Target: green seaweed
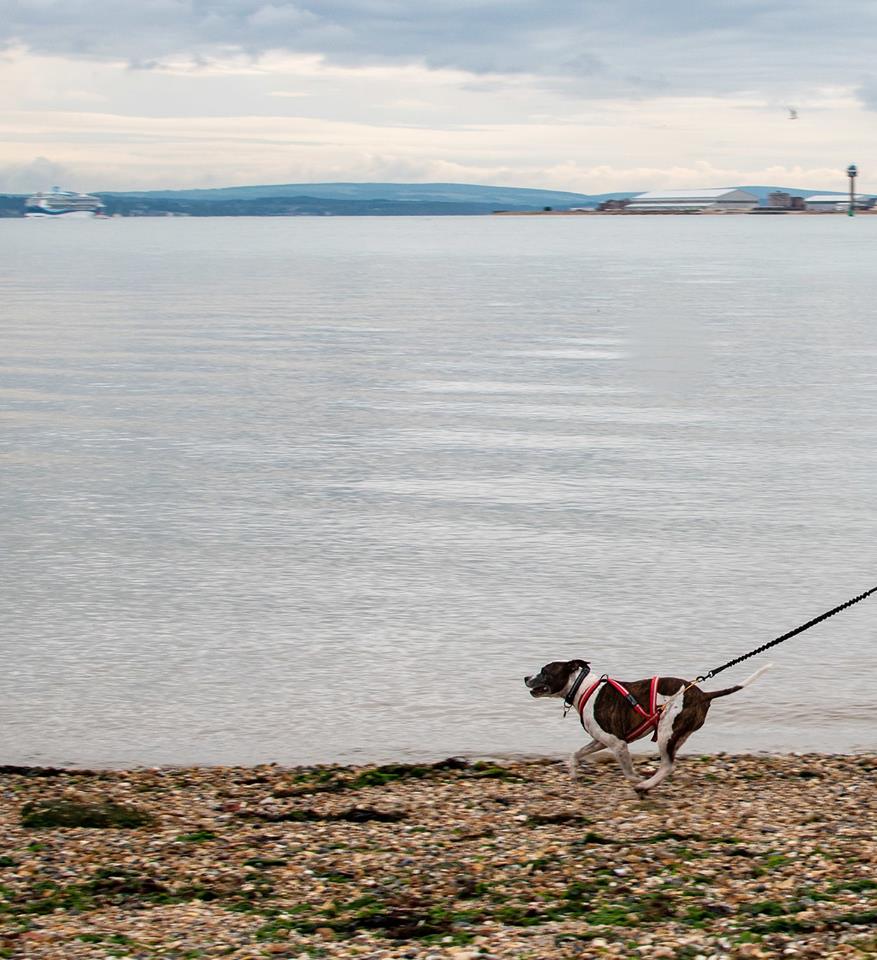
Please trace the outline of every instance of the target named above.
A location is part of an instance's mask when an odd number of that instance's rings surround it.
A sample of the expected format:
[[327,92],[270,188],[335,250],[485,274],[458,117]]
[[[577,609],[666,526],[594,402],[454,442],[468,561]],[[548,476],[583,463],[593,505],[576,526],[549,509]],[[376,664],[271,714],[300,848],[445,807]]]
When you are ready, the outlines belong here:
[[524,782],[524,778],[503,767],[493,764],[487,763],[482,761],[472,765],[470,776],[474,779],[496,779],[511,782]]
[[614,845],[620,842],[609,838],[607,838],[589,830],[584,836],[574,841],[569,845],[572,847],[579,847],[589,845]]
[[360,807],[356,806],[334,813],[322,813],[312,808],[301,808],[280,813],[256,812],[248,811],[239,815],[243,817],[270,823],[297,822],[346,822],[357,823],[374,822],[395,823],[407,818],[407,814],[401,811],[383,811],[368,807]]
[[814,932],[824,928],[831,929],[846,925],[855,925],[868,926],[877,925],[877,909],[868,911],[854,912],[825,917],[812,921],[799,920],[791,917],[782,917],[751,927],[751,932],[758,933],[770,933],[777,932],[798,934]]
[[297,796],[311,793],[338,792],[383,786],[404,780],[423,779],[441,776],[451,771],[470,770],[480,770],[479,764],[470,765],[467,761],[456,758],[449,758],[432,764],[414,764],[394,763],[377,766],[346,777],[342,767],[317,768],[301,772],[293,778],[294,788],[279,788],[273,792],[276,797]]
[[202,830],[180,835],[176,838],[176,842],[185,843],[200,843],[210,841],[217,839],[217,834],[208,830]]
[[580,814],[559,812],[554,814],[541,814],[537,813],[529,815],[526,824],[533,827],[548,825],[564,825],[587,826],[591,824],[592,820]]
[[869,890],[877,889],[877,879],[865,878],[833,882],[830,889],[834,891],[839,891],[844,890],[854,892],[861,892]]
[[123,868],[106,868],[97,871],[91,879],[80,884],[60,885],[50,881],[40,881],[34,884],[29,893],[0,906],[0,913],[12,915],[40,915],[52,913],[58,910],[80,912],[87,911],[102,903],[122,904],[132,902],[144,902],[158,904],[171,904],[188,902],[194,900],[217,900],[221,896],[216,891],[198,884],[173,889],[147,875],[140,875]]
[[438,904],[425,909],[389,904],[367,895],[346,903],[334,903],[317,916],[301,905],[296,911],[301,916],[290,916],[290,911],[272,918],[256,931],[255,937],[259,941],[284,939],[290,930],[307,935],[325,927],[340,937],[352,936],[361,931],[367,931],[394,940],[421,940],[435,942],[450,937],[450,943],[460,944],[470,942],[472,934],[456,928],[458,924],[468,924],[480,920],[482,915],[475,911],[453,911]]
[[367,787],[380,786],[406,779],[422,779],[434,775],[436,771],[434,767],[403,764],[389,764],[364,771],[344,784],[347,789],[361,789]]
[[741,912],[752,915],[783,916],[793,913],[800,912],[800,908],[790,906],[788,907],[777,901],[759,901],[754,903],[744,904],[741,908]]
[[27,804],[22,810],[21,823],[25,828],[40,829],[75,827],[103,829],[109,828],[128,829],[144,826],[152,822],[152,816],[134,807],[121,805],[110,802],[87,803],[62,800],[50,800]]

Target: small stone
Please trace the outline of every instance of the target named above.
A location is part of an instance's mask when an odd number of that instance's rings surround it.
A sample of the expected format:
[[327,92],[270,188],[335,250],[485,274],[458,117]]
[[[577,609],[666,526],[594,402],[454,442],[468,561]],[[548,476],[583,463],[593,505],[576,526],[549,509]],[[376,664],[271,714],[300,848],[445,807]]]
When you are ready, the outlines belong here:
[[764,956],[764,954],[758,945],[751,943],[745,943],[739,945],[737,949],[737,955],[742,958],[759,958]]

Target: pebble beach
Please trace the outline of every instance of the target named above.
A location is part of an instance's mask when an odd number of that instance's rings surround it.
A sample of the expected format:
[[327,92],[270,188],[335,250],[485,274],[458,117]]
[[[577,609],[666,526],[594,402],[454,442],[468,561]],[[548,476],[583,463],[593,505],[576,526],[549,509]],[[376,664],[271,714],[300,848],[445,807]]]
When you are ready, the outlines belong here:
[[365,767],[139,769],[126,772],[0,767],[0,956],[55,960],[114,958],[412,958],[423,960],[599,957],[712,958],[877,956],[877,756],[700,756],[682,757],[673,778],[646,801],[637,800],[613,763],[594,762],[575,785],[559,760],[471,761],[451,759],[436,764]]

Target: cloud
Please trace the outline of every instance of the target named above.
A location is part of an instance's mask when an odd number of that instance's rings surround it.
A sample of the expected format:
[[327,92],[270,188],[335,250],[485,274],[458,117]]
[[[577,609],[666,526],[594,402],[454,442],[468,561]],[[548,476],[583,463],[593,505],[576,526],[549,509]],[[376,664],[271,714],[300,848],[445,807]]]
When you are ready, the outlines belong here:
[[572,96],[615,95],[622,89],[649,90],[662,83],[668,90],[704,93],[789,86],[806,78],[815,83],[840,82],[857,70],[867,73],[869,46],[849,43],[849,24],[863,37],[875,35],[877,8],[870,0],[849,0],[840,14],[824,0],[703,0],[695,5],[688,0],[544,0],[434,0],[426,5],[397,0],[145,0],[130,5],[113,0],[0,0],[0,43],[20,43],[37,52],[103,59],[122,59],[142,70],[170,58],[207,56],[238,51],[256,58],[271,50],[320,55],[333,63],[419,62],[433,69],[458,69],[474,74],[525,74],[566,80]]
[[[877,131],[865,109],[877,109],[877,90],[867,46],[848,43],[846,21],[854,21],[863,35],[877,25],[877,5],[851,0],[842,21],[820,0],[704,0],[695,7],[686,0],[544,0],[435,0],[427,6],[400,0],[151,0],[129,5],[107,0],[0,0],[0,131],[7,183],[22,191],[56,182],[82,189],[346,179],[451,179],[513,185],[551,186],[584,192],[763,181],[827,187],[852,158],[863,162],[877,150]],[[799,109],[799,120],[790,124],[786,104]]]
[[863,82],[856,90],[856,96],[859,102],[867,109],[871,111],[877,111],[877,78],[872,77]]
[[[877,134],[848,147],[857,118],[854,101],[831,100],[835,108],[790,124],[785,110],[751,100],[695,98],[628,102],[605,101],[560,118],[550,114],[517,117],[512,110],[504,120],[443,126],[427,123],[423,108],[416,103],[387,109],[411,110],[420,122],[405,124],[376,123],[375,119],[332,119],[309,116],[298,110],[305,100],[263,97],[277,113],[202,116],[42,110],[0,112],[0,135],[5,153],[16,166],[0,173],[19,192],[56,183],[85,190],[344,180],[448,180],[514,186],[540,186],[584,192],[765,183],[820,189],[845,184],[844,168],[850,160],[869,156],[877,147]],[[30,165],[36,152],[55,163],[54,167]],[[870,193],[873,180],[864,168],[862,190]],[[165,78],[177,83],[195,83],[189,78]],[[279,113],[289,103],[296,112]]]
[[46,189],[47,185],[62,184],[69,182],[70,170],[68,166],[56,163],[45,157],[39,156],[28,162],[0,167],[0,192],[11,194],[20,194],[33,192],[42,189]]

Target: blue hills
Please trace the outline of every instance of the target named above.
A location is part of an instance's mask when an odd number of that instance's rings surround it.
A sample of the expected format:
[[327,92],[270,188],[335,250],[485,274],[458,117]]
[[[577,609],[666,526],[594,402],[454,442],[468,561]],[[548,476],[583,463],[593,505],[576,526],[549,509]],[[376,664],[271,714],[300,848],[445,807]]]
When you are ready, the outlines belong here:
[[[101,192],[102,196],[140,197],[146,199],[214,201],[300,198],[376,202],[475,204],[507,209],[537,209],[547,206],[564,209],[576,206],[595,206],[604,200],[628,198],[645,191],[635,190],[590,194],[553,190],[457,183],[332,182],[242,186],[173,190]],[[766,185],[742,185],[737,188],[751,192],[763,201],[771,191],[780,190],[803,196],[819,193],[845,193],[821,188],[805,189]]]
[[[391,183],[329,182],[325,183],[304,183],[154,191],[126,191],[122,194],[106,194],[162,199],[219,201],[228,200],[305,197],[320,199],[377,202],[440,203],[472,203],[497,207],[536,209],[548,205],[562,208],[586,204],[590,205],[609,195],[593,195],[562,191],[449,183]],[[617,196],[628,196],[633,194],[625,193]]]

